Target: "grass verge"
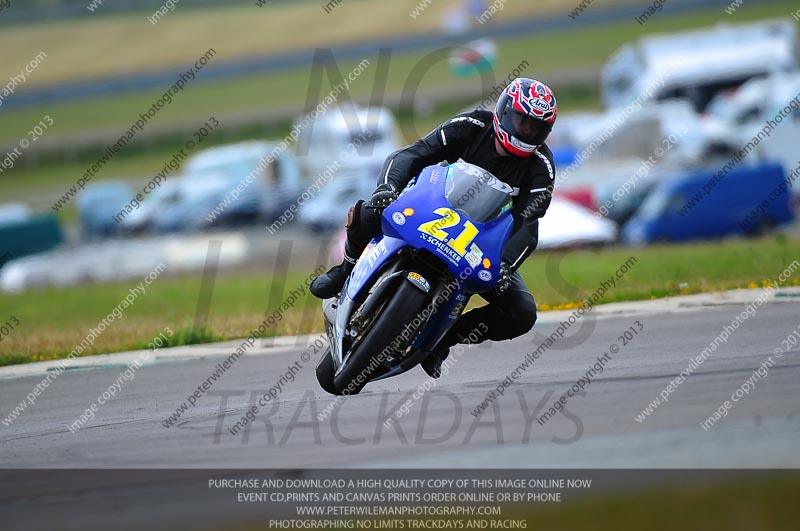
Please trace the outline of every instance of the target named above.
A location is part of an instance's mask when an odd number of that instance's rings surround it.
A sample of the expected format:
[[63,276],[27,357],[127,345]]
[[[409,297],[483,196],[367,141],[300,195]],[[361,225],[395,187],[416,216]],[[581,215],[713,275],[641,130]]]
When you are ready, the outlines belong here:
[[[101,10],[90,17],[47,21],[3,27],[0,37],[0,80],[19,73],[19,67],[43,49],[48,55],[46,65],[30,79],[31,85],[39,85],[177,67],[195,61],[198,51],[217,45],[224,59],[236,59],[256,55],[335,46],[350,42],[436,32],[450,6],[448,2],[433,2],[415,19],[408,14],[420,0],[347,0],[328,13],[317,2],[268,2],[262,7],[251,5],[228,6],[221,2],[219,6],[192,9],[182,6],[153,25],[146,20],[147,12],[104,15]],[[494,16],[492,22],[563,12],[568,8],[559,0],[540,0],[534,3],[512,1]],[[594,8],[601,9],[620,0],[595,0]]]
[[[800,253],[800,239],[773,236],[754,240],[736,240],[638,248],[612,248],[600,251],[536,252],[521,270],[542,311],[573,308],[593,292],[633,255],[637,261],[600,303],[660,298],[667,296],[760,286],[775,279]],[[169,346],[245,337],[267,315],[275,315],[282,301],[303,284],[313,268],[309,266],[307,271],[294,270],[286,279],[277,279],[265,274],[223,275],[217,278],[208,314],[203,333],[192,333],[202,280],[199,275],[160,278],[81,355],[87,355],[143,348],[168,325],[176,332]],[[0,307],[5,309],[2,322],[14,315],[21,324],[0,342],[0,365],[65,358],[120,301],[135,282],[112,285],[81,286],[16,294],[0,294]],[[323,330],[320,303],[305,291],[268,331],[265,336],[305,334]],[[792,278],[788,284],[800,286],[800,278]]]
[[[718,9],[708,9],[687,15],[655,17],[644,26],[626,20],[604,26],[582,27],[545,35],[517,37],[498,40],[498,63],[495,70],[497,80],[503,78],[525,59],[531,64],[528,74],[547,81],[547,74],[561,70],[599,66],[620,46],[645,34],[678,31],[717,24],[727,16]],[[173,103],[159,112],[155,123],[204,121],[209,115],[243,114],[266,107],[304,105],[311,77],[310,68],[303,67],[269,75],[258,75],[226,81],[202,83],[203,72],[198,73],[198,80],[177,96]],[[115,97],[45,105],[28,108],[3,110],[5,124],[0,134],[0,141],[16,142],[45,115],[50,115],[55,122],[47,134],[73,134],[89,129],[116,128],[122,132],[163,93],[162,89]],[[421,52],[392,54],[388,68],[387,93],[398,93],[406,88],[410,73],[418,65],[426,65],[419,89],[450,86],[456,83],[474,83],[479,87],[479,80],[465,80],[454,77],[446,66],[446,60],[425,62],[430,50]],[[736,22],[741,23],[764,18],[787,16],[794,11],[792,1],[765,5],[745,5],[736,15]],[[375,85],[375,75],[380,69],[376,51],[364,57],[373,64],[351,84],[351,95],[358,97],[369,97]],[[185,69],[214,42],[206,39],[206,46],[192,48],[187,60],[176,64],[175,72]],[[342,61],[338,66],[344,76],[357,65],[357,61]],[[221,61],[225,56],[218,50],[218,54],[206,68],[214,69],[214,61]],[[318,99],[323,99],[331,87],[323,87]],[[115,57],[105,49],[104,54]],[[101,49],[93,42],[93,48]]]

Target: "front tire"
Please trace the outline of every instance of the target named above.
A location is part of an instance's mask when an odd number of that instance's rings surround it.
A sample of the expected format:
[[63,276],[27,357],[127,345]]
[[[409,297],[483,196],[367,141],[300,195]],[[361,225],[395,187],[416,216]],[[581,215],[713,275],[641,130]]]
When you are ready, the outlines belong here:
[[[384,360],[376,360],[380,353],[398,337],[402,337],[407,325],[419,315],[428,299],[428,295],[409,282],[404,280],[389,302],[385,305],[377,319],[365,338],[351,355],[342,369],[334,378],[334,386],[341,391],[340,394],[353,395],[358,394],[374,375],[376,370]],[[412,328],[407,333],[407,339],[413,336],[417,330]]]
[[316,369],[316,377],[321,388],[330,394],[335,395],[343,395],[336,386],[334,381],[335,367],[330,346],[329,346],[318,363]]

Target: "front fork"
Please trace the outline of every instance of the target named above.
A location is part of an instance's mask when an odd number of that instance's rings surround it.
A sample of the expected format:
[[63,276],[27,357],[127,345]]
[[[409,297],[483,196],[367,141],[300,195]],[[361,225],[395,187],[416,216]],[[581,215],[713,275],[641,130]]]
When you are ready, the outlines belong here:
[[394,271],[397,267],[396,263],[380,276],[378,280],[370,289],[362,305],[357,306],[358,302],[349,297],[347,287],[352,277],[348,278],[339,300],[331,299],[323,303],[323,311],[325,318],[326,330],[332,350],[332,355],[337,373],[343,363],[345,352],[352,350],[355,342],[364,331],[370,327],[375,317],[385,303],[393,285],[402,280],[403,271]]
[[[392,286],[396,286],[399,282],[409,281],[419,289],[428,293],[428,303],[420,316],[425,322],[411,347],[411,352],[422,351],[426,353],[432,351],[450,329],[463,311],[470,297],[464,293],[461,283],[448,274],[443,277],[419,264],[402,260],[391,265],[371,288],[363,304],[356,308],[357,302],[348,297],[347,280],[339,299],[330,299],[323,302],[326,330],[332,350],[332,355],[337,373],[342,365],[345,352],[352,350],[354,341],[364,328],[371,325],[370,318],[376,316],[392,291]],[[362,330],[353,330],[352,323]],[[354,331],[356,337],[351,337]]]

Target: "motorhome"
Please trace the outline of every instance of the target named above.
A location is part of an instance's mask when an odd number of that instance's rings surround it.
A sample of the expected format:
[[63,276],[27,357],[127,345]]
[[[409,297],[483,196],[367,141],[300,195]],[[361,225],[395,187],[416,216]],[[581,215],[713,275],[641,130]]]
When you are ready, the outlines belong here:
[[603,102],[609,108],[625,106],[648,95],[658,101],[676,98],[688,99],[701,113],[718,92],[735,88],[755,77],[764,77],[798,69],[797,39],[794,21],[790,19],[779,19],[739,25],[722,24],[715,27],[671,34],[644,36],[634,43],[628,43],[615,52],[603,68],[601,86]]

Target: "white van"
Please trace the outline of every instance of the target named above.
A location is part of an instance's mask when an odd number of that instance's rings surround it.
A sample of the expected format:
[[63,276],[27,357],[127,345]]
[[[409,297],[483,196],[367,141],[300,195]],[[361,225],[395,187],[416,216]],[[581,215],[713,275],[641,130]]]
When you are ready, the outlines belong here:
[[[367,108],[344,104],[337,107],[331,107],[311,124],[301,129],[296,148],[296,157],[306,180],[313,182],[331,163],[337,160],[341,161],[341,170],[359,171],[371,174],[372,180],[376,181],[379,172],[387,156],[401,147],[399,132],[393,115],[388,109],[376,107]],[[343,153],[353,151],[349,146],[353,142],[356,146],[356,156],[342,157]],[[303,122],[302,116],[295,121],[296,127]]]
[[751,79],[798,69],[796,28],[791,18],[739,25],[719,25],[713,28],[662,35],[651,35],[640,38],[638,42],[627,44],[613,54],[604,67],[601,80],[602,99],[608,108],[626,106],[652,89],[652,98],[660,101],[675,98],[687,98],[701,113],[718,92],[732,89]]

